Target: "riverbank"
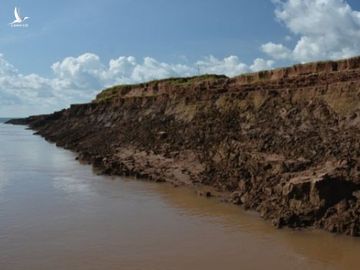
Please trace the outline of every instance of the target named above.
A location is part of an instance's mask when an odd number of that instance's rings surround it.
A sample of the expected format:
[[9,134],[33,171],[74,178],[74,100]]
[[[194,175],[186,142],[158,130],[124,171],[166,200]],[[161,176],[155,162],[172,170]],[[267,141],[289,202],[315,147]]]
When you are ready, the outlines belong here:
[[35,270],[44,269],[61,270],[65,269],[78,270],[118,269],[199,270],[237,269],[240,264],[242,269],[262,269],[266,268],[281,270],[296,269],[329,270],[358,270],[360,239],[337,236],[315,230],[297,231],[285,229],[278,231],[251,211],[243,211],[239,207],[229,204],[220,203],[215,199],[208,199],[194,195],[193,188],[187,186],[175,188],[170,184],[159,184],[151,182],[137,181],[128,178],[93,174],[92,168],[74,160],[75,154],[48,143],[39,136],[32,136],[32,131],[23,126],[12,126],[0,124],[0,216],[1,220],[0,233],[0,254],[1,270]]
[[[68,109],[48,115],[37,116],[8,121],[13,124],[26,124],[46,139],[60,146],[77,152],[80,159],[89,162],[106,174],[123,175],[160,182],[168,182],[178,185],[208,186],[222,194],[230,194],[224,200],[255,210],[278,227],[286,226],[300,228],[312,226],[333,232],[356,236],[360,234],[360,57],[336,62],[314,63],[230,78],[210,75],[191,78],[171,79],[136,85],[118,86],[103,91],[92,103],[72,106]],[[211,192],[204,191],[203,195],[212,196]]]

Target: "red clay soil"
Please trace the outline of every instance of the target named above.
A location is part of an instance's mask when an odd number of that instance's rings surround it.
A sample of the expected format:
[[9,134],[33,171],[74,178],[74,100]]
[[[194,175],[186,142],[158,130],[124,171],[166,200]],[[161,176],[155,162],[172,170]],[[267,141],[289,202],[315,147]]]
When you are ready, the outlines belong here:
[[287,226],[297,228],[313,226],[337,233],[360,236],[360,57],[336,62],[314,63],[230,78],[223,76],[205,76],[182,79],[171,79],[130,86],[117,86],[104,91],[90,104],[74,105],[70,108],[53,114],[12,120],[12,124],[27,124],[40,135],[62,147],[78,152],[79,158],[88,161],[107,174],[124,175],[161,182],[165,181],[179,184],[208,186],[229,195],[227,201],[260,212],[262,217],[272,221],[278,227]]

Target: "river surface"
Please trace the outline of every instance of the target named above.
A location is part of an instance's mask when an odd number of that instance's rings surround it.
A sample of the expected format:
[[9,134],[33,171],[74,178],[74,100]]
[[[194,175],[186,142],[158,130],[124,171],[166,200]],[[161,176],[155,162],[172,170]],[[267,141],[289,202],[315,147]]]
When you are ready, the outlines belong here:
[[0,270],[111,270],[115,269],[128,270],[159,270],[266,269],[360,269],[360,240],[348,237],[332,235],[324,232],[308,231],[277,230],[254,214],[246,212],[237,207],[196,196],[193,191],[185,188],[174,188],[167,185],[143,182],[116,177],[97,176],[89,165],[80,165],[75,159],[74,154],[50,144],[23,127],[5,125],[0,123]]

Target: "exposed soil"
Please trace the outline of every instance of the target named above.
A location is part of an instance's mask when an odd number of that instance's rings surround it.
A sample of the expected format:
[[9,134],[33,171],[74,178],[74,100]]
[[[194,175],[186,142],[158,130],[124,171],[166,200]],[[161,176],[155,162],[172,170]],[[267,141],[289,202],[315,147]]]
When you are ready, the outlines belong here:
[[337,233],[360,236],[360,58],[353,58],[344,61],[316,63],[229,78],[222,76],[207,76],[183,79],[172,79],[131,86],[118,86],[104,91],[90,104],[74,105],[70,108],[53,114],[12,120],[12,124],[27,124],[40,135],[62,147],[78,152],[80,159],[88,161],[107,174],[125,175],[162,182],[167,181],[175,184],[205,185],[225,194],[232,194],[226,200],[246,208],[256,210],[278,227],[287,226],[297,228],[313,226]]

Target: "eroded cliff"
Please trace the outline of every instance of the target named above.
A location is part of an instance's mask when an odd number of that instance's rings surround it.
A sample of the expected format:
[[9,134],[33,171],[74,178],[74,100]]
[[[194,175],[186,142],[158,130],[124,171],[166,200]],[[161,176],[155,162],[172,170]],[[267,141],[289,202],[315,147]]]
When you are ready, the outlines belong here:
[[107,174],[130,175],[155,181],[168,181],[176,184],[207,185],[231,195],[226,199],[249,209],[255,209],[277,226],[303,227],[314,226],[334,232],[360,236],[360,57],[334,62],[314,63],[230,78],[210,75],[191,78],[171,79],[130,86],[117,86],[102,92],[92,103],[72,106],[68,109],[53,114],[12,121],[12,123],[28,124],[45,138],[61,146],[78,152],[80,158],[90,162]]

